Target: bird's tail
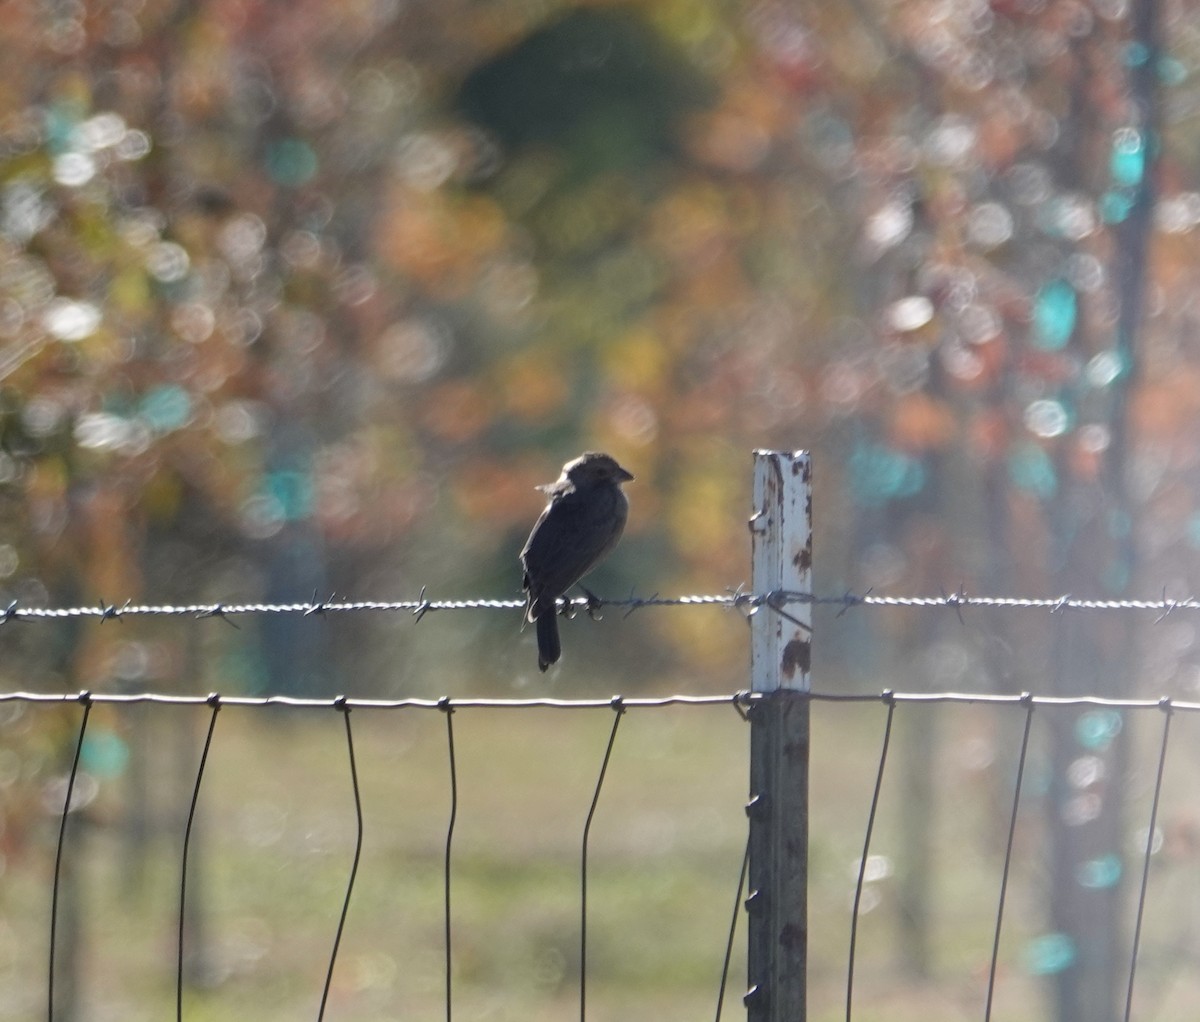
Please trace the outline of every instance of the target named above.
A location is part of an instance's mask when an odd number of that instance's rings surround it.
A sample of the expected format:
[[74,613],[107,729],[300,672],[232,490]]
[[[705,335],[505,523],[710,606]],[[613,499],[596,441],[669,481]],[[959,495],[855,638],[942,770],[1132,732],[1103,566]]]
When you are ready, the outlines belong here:
[[544,672],[551,665],[560,660],[561,652],[556,610],[552,603],[550,606],[540,605],[536,608],[536,633],[538,648],[538,661],[540,670]]

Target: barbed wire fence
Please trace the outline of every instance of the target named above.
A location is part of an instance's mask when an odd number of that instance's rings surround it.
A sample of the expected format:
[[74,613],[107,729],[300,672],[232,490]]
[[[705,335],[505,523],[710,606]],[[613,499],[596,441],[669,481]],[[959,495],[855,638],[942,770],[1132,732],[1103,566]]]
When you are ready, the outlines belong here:
[[[852,1022],[859,919],[898,706],[968,705],[1019,709],[1022,715],[983,1007],[984,1022],[992,1017],[1015,840],[1035,711],[1058,707],[1094,707],[1161,716],[1150,811],[1141,858],[1122,1019],[1130,1019],[1173,715],[1200,712],[1200,702],[1183,700],[941,691],[821,692],[808,687],[811,607],[828,605],[839,609],[904,607],[962,613],[971,608],[1081,612],[1151,612],[1159,622],[1174,613],[1200,610],[1200,598],[1126,600],[977,596],[961,592],[931,596],[819,595],[810,590],[810,563],[795,553],[796,535],[763,542],[779,583],[762,591],[735,589],[722,594],[563,600],[563,610],[616,607],[629,613],[652,607],[722,607],[743,613],[759,630],[752,641],[753,687],[724,694],[589,698],[360,698],[344,695],[333,698],[147,692],[0,692],[0,702],[81,708],[58,825],[50,899],[46,1018],[54,1022],[60,890],[76,787],[93,707],[104,705],[156,704],[210,711],[187,812],[179,872],[175,975],[176,1019],[183,1021],[189,861],[195,819],[220,710],[283,707],[341,714],[354,812],[354,849],[324,977],[317,1018],[324,1020],[364,847],[364,811],[351,717],[353,712],[434,711],[444,718],[450,800],[441,855],[444,1011],[447,1022],[454,1018],[453,893],[454,838],[459,812],[458,761],[453,720],[458,711],[548,709],[566,711],[612,710],[612,723],[591,794],[578,847],[579,949],[578,1005],[581,1022],[588,1018],[589,853],[592,827],[625,716],[673,707],[728,707],[751,726],[749,829],[736,884],[716,988],[715,1021],[722,1019],[740,918],[745,912],[750,926],[750,977],[744,1001],[751,1018],[782,1018],[790,997],[800,996],[803,1014],[804,970],[780,978],[806,952],[807,934],[796,944],[796,901],[804,922],[806,869],[792,876],[783,861],[763,861],[779,855],[785,827],[801,825],[807,836],[807,814],[781,825],[779,816],[799,790],[793,783],[802,774],[804,803],[807,807],[808,710],[816,704],[877,704],[886,710],[855,883],[846,956],[845,1018]],[[0,612],[0,624],[35,623],[77,618],[117,621],[134,616],[169,616],[200,621],[276,614],[411,613],[418,621],[430,612],[519,609],[521,601],[484,599],[434,600],[422,593],[416,600],[372,601],[321,599],[283,604],[108,605],[43,608],[11,604]],[[792,732],[785,714],[801,706],[805,762],[784,763],[770,747]],[[773,961],[762,944],[785,947],[789,956]],[[782,692],[784,715],[768,717]],[[755,742],[754,728],[778,732]],[[763,480],[783,478],[768,464]],[[756,580],[773,574],[756,563]],[[811,533],[800,538],[801,549],[810,548]],[[780,491],[770,499],[796,501]]]

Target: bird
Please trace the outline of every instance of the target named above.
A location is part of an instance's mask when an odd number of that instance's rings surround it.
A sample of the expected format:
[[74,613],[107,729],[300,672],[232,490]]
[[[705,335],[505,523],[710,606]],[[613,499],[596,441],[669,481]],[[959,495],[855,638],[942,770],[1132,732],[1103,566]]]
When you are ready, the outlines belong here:
[[536,487],[549,497],[520,554],[526,600],[526,621],[536,623],[539,669],[544,672],[561,657],[557,620],[557,599],[578,582],[614,547],[623,532],[628,513],[628,500],[620,485],[635,478],[607,453],[589,451],[566,463],[557,482]]

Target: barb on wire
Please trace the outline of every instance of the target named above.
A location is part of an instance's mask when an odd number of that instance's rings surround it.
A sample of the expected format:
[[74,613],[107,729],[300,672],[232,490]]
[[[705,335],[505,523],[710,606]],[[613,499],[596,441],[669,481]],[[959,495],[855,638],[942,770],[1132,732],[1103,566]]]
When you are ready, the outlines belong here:
[[1136,919],[1132,943],[1130,968],[1124,1013],[1124,1022],[1130,1022],[1134,985],[1150,867],[1150,861],[1153,854],[1159,804],[1164,774],[1173,704],[1168,696],[1159,701],[1164,716],[1156,777],[1136,913]]
[[619,725],[626,708],[622,696],[614,696],[610,702],[615,715],[584,827],[581,845],[581,918],[580,941],[580,1022],[586,1022],[587,937],[588,909],[588,858],[590,831],[611,757]]
[[176,982],[176,1012],[177,1022],[182,1022],[185,952],[184,954],[188,863],[192,832],[197,809],[199,795],[214,732],[218,713],[221,707],[220,696],[213,692],[207,700],[212,709],[206,736],[203,746],[185,825],[180,879]]
[[1031,694],[1025,693],[1020,697],[1026,706],[1026,712],[1017,768],[1001,881],[993,945],[986,996],[984,1022],[990,1022],[994,995],[1003,918],[1022,787],[1035,703]]
[[56,849],[52,887],[48,969],[48,1022],[53,1022],[54,1016],[55,973],[58,909],[61,881],[61,875],[67,820],[71,810],[71,804],[88,722],[93,704],[90,692],[85,690],[72,697],[84,706],[65,794]]
[[883,696],[888,708],[878,767],[869,811],[862,855],[860,860],[852,909],[847,976],[846,1011],[847,1022],[851,1020],[857,933],[860,907],[871,841],[879,803],[889,747],[896,703],[890,691],[885,690]]
[[318,1022],[324,1018],[338,952],[344,931],[352,894],[361,857],[363,842],[363,817],[360,791],[350,719],[350,708],[345,696],[339,696],[333,703],[343,715],[356,817],[356,845],[351,868],[324,984],[318,1015]]
[[443,697],[438,700],[438,709],[444,713],[446,722],[450,793],[450,807],[444,852],[443,872],[444,890],[444,934],[445,978],[445,1008],[446,1022],[452,1022],[452,945],[451,884],[452,843],[458,812],[458,796],[457,767],[453,727],[454,708],[449,697]]
[[318,600],[318,590],[314,589],[310,603],[307,609],[303,611],[304,617],[316,615],[323,616],[328,606],[335,598],[335,594],[331,593],[327,600]]

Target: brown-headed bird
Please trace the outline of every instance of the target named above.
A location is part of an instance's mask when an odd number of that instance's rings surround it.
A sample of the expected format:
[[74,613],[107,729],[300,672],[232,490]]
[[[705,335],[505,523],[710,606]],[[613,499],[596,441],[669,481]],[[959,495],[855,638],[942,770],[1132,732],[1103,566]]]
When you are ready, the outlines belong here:
[[520,556],[524,571],[523,586],[527,599],[526,619],[536,623],[539,669],[544,671],[562,656],[556,616],[558,598],[571,588],[609,552],[620,538],[627,519],[628,501],[620,485],[635,478],[608,454],[587,451],[565,465],[557,482],[539,487],[550,499],[534,526]]

